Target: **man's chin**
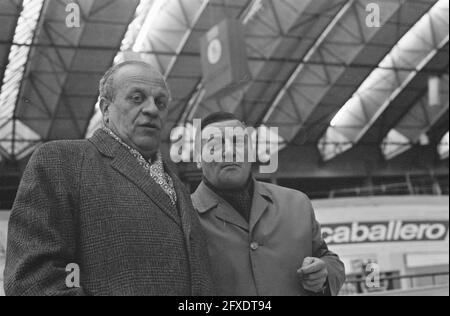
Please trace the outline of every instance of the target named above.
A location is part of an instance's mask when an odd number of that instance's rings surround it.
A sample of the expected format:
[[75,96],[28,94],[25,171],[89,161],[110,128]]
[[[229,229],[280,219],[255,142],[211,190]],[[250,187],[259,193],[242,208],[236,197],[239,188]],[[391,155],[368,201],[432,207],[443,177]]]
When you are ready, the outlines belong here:
[[222,187],[226,188],[227,189],[232,189],[242,187],[245,185],[246,181],[242,179],[241,173],[237,172],[226,172],[228,173],[222,175]]
[[160,147],[160,143],[156,137],[139,137],[141,138],[137,139],[135,144],[139,147],[140,150],[148,153],[153,151],[155,152],[159,151]]

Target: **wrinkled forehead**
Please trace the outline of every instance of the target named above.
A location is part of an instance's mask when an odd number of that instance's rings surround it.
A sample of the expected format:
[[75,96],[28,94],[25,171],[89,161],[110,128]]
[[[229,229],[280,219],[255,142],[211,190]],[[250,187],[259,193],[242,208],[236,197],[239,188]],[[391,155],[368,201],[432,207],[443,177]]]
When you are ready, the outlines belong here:
[[247,129],[245,125],[241,122],[237,120],[230,120],[228,121],[219,122],[210,124],[205,127],[202,132],[202,136],[203,140],[211,138],[214,134],[214,138],[218,138],[219,135],[223,138],[230,137],[238,136],[236,137],[243,136],[247,136]]
[[142,65],[127,65],[119,70],[115,75],[114,80],[114,84],[116,89],[127,88],[125,89],[135,88],[133,87],[139,88],[157,90],[161,90],[169,95],[169,90],[163,76],[157,71],[152,68],[153,67]]
[[207,130],[220,130],[224,132],[226,129],[235,128],[246,128],[244,124],[238,120],[226,120],[228,121],[217,122],[210,124],[204,127],[204,131]]

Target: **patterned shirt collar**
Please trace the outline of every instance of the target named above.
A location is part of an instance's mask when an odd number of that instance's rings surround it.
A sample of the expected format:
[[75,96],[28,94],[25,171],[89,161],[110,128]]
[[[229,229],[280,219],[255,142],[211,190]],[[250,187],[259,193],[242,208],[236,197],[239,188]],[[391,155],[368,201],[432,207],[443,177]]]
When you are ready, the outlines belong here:
[[130,152],[130,153],[144,169],[148,174],[161,188],[168,196],[174,206],[177,204],[177,195],[174,186],[173,180],[169,174],[165,172],[165,170],[161,152],[158,151],[154,160],[146,160],[137,150],[133,148],[128,145],[110,129],[104,126],[103,129],[106,133]]
[[143,157],[141,153],[127,144],[118,136],[110,129],[107,127],[103,127],[103,129],[107,134],[124,147],[136,158],[139,160],[143,160],[147,161],[150,165],[157,164],[161,164],[163,165],[162,155],[160,151],[159,150],[155,156],[154,155],[155,158],[152,162],[152,159],[147,160]]

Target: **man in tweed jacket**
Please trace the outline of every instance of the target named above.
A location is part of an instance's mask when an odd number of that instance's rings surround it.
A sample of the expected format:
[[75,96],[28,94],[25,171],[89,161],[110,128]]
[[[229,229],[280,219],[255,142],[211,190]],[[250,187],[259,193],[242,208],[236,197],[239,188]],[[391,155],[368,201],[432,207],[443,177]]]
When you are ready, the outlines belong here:
[[[169,93],[163,77],[145,63],[129,62],[114,67],[105,75],[100,86],[101,107],[106,128],[98,130],[90,140],[52,142],[43,146],[34,153],[25,172],[10,218],[5,276],[5,291],[7,295],[144,295],[197,296],[214,294],[211,280],[205,239],[187,191],[177,177],[161,160],[159,150],[162,129],[167,116]],[[71,287],[66,281],[69,273],[65,270],[71,263],[80,267],[80,287]]]

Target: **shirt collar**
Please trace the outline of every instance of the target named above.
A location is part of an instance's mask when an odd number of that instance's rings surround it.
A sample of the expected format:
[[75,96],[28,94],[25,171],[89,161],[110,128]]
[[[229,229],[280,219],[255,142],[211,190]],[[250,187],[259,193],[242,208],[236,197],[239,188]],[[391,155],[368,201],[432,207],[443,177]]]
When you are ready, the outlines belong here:
[[[197,203],[198,208],[198,212],[205,213],[212,210],[221,204],[221,199],[218,194],[214,192],[211,188],[208,187],[204,181],[202,181],[198,188],[193,196]],[[265,184],[260,182],[253,178],[252,177],[254,184],[254,194],[258,194],[262,196],[266,201],[273,204],[274,203],[274,199],[271,192],[266,188]]]
[[203,177],[203,181],[207,187],[220,196],[228,196],[237,194],[241,194],[246,192],[249,193],[250,197],[252,197],[254,193],[254,185],[255,179],[251,176],[250,176],[248,181],[247,182],[244,186],[239,188],[226,190],[217,188],[205,177]]
[[143,160],[147,161],[151,165],[155,163],[162,163],[162,155],[160,151],[158,151],[153,160],[151,159],[147,160],[143,157],[141,153],[127,144],[117,135],[110,129],[107,127],[102,127],[103,131],[105,132],[112,138],[125,148],[135,157],[140,160],[142,159]]

